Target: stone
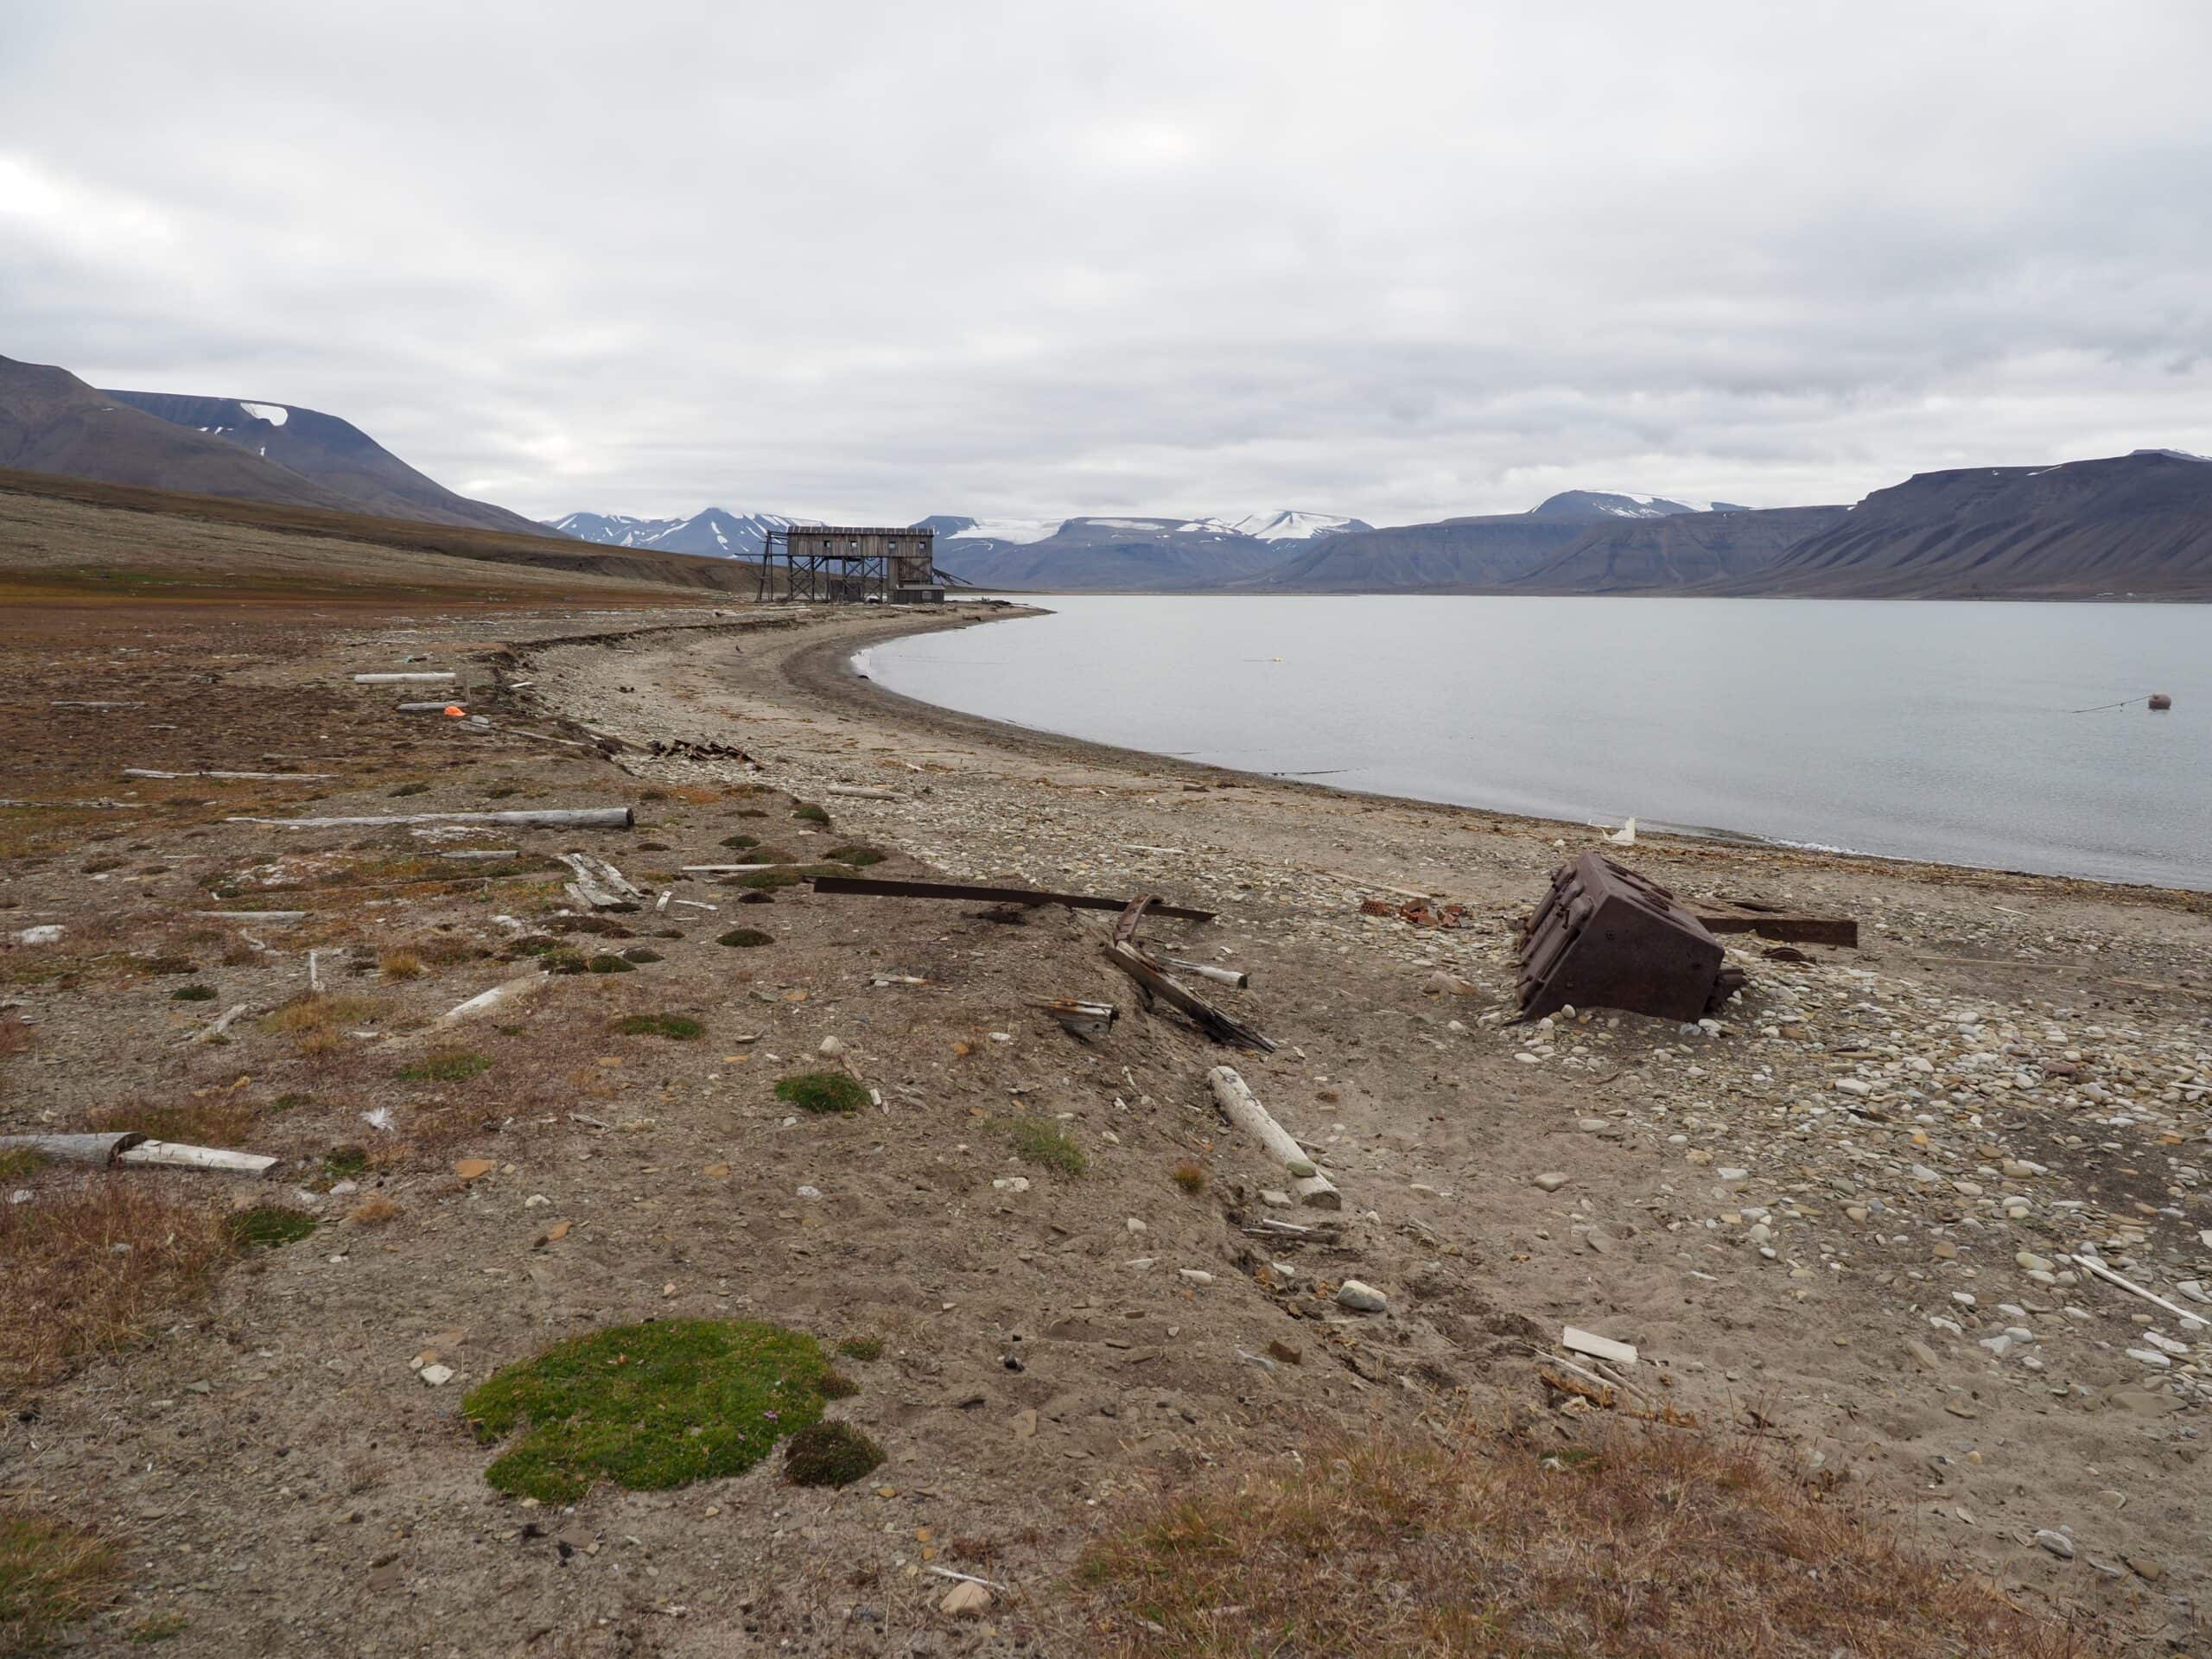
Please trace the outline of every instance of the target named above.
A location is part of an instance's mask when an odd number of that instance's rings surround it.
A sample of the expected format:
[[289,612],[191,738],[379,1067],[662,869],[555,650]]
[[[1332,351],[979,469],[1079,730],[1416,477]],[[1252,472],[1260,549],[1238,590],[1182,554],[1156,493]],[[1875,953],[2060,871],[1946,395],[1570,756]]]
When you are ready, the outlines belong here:
[[1567,1174],[1558,1172],[1546,1172],[1533,1177],[1533,1184],[1546,1192],[1556,1192],[1567,1184],[1569,1178]]
[[1302,1350],[1298,1346],[1278,1338],[1270,1340],[1268,1348],[1268,1355],[1283,1363],[1294,1365],[1302,1363]]
[[1027,1408],[1016,1414],[1012,1422],[1012,1432],[1016,1439],[1033,1439],[1038,1431],[1039,1414],[1035,1408]]
[[451,1381],[456,1374],[453,1369],[442,1363],[424,1364],[417,1375],[425,1384],[434,1388],[440,1387]]
[[2075,1554],[2075,1542],[2063,1532],[2048,1529],[2038,1529],[2035,1535],[2035,1541],[2050,1554],[2062,1560],[2073,1560]]
[[951,1615],[978,1615],[993,1605],[992,1593],[984,1585],[964,1580],[954,1585],[938,1603],[939,1611]]
[[1351,1279],[1344,1281],[1338,1290],[1335,1300],[1341,1306],[1357,1312],[1379,1313],[1386,1311],[1388,1305],[1387,1297],[1382,1293],[1361,1281]]
[[1207,1271],[1193,1268],[1182,1268],[1178,1270],[1178,1278],[1184,1282],[1198,1287],[1210,1286],[1214,1283],[1214,1275]]
[[1926,1344],[1915,1338],[1907,1338],[1906,1346],[1909,1353],[1922,1368],[1931,1372],[1939,1369],[1940,1361],[1935,1351]]
[[493,1160],[480,1158],[465,1158],[455,1161],[452,1166],[454,1173],[464,1185],[470,1184],[493,1172],[498,1166]]
[[823,1038],[817,1046],[817,1052],[822,1057],[835,1058],[845,1053],[846,1046],[842,1039],[833,1035]]
[[1271,1207],[1290,1207],[1293,1202],[1287,1192],[1274,1189],[1262,1189],[1259,1196],[1263,1205]]
[[995,1190],[1018,1192],[1029,1191],[1032,1184],[1027,1177],[1014,1176],[994,1179],[992,1185]]

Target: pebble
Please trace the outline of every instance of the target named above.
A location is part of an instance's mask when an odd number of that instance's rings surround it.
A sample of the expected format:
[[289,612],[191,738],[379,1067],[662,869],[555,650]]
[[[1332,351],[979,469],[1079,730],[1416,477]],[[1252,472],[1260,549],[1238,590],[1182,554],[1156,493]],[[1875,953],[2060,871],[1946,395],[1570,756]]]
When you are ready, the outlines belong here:
[[1567,1184],[1569,1179],[1567,1174],[1558,1172],[1547,1172],[1533,1177],[1533,1184],[1546,1192],[1554,1192]]
[[823,1038],[818,1046],[817,1052],[823,1057],[834,1058],[845,1053],[846,1046],[842,1039],[833,1035]]
[[1208,1271],[1193,1268],[1182,1268],[1178,1270],[1178,1276],[1183,1282],[1199,1287],[1210,1286],[1214,1283],[1214,1275]]
[[426,1385],[434,1388],[440,1387],[451,1381],[455,1375],[453,1369],[442,1363],[430,1363],[423,1366],[416,1374]]
[[2038,1529],[2035,1535],[2035,1541],[2050,1554],[2063,1560],[2073,1560],[2075,1554],[2075,1542],[2063,1532],[2048,1529]]
[[1381,1313],[1388,1309],[1387,1296],[1359,1280],[1345,1280],[1338,1288],[1335,1300],[1339,1305],[1357,1312]]

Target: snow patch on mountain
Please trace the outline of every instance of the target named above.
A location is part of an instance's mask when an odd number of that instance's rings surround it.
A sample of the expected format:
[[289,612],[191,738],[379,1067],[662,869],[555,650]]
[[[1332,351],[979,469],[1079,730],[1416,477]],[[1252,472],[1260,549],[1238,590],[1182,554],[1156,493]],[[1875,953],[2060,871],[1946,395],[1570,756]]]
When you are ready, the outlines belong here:
[[578,512],[544,523],[558,532],[601,544],[711,557],[758,558],[769,531],[816,522],[771,513],[734,514],[711,506],[688,518],[655,518]]
[[996,518],[977,520],[944,539],[989,540],[1013,544],[1028,544],[1046,540],[1057,534],[1067,521],[1064,519],[1034,519]]
[[242,401],[238,405],[251,416],[270,424],[281,427],[286,423],[289,411],[286,406]]
[[1347,517],[1289,509],[1254,512],[1230,523],[1232,531],[1265,541],[1300,541],[1364,527],[1360,521]]

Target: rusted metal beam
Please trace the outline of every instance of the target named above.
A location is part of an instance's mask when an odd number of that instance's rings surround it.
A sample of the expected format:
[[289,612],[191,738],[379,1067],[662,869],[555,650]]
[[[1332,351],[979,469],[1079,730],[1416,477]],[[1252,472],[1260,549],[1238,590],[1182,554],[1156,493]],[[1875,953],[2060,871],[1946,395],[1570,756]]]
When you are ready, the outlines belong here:
[[[1071,908],[1119,911],[1127,909],[1128,900],[1039,890],[879,878],[818,876],[810,879],[814,891],[825,893],[942,899],[1028,906],[1057,905]],[[1215,920],[1215,912],[1188,907],[1154,905],[1148,913],[1172,918],[1204,922]]]
[[1834,945],[1856,949],[1859,943],[1858,923],[1852,918],[1798,912],[1757,900],[1716,899],[1694,901],[1691,913],[1713,933],[1755,933],[1780,942]]

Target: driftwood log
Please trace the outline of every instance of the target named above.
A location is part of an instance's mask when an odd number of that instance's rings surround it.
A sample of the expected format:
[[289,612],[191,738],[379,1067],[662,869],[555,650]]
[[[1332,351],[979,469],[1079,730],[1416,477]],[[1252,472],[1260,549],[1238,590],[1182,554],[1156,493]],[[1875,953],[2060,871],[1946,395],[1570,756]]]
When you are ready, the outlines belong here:
[[433,1023],[435,1029],[442,1029],[480,1017],[503,1007],[512,1005],[539,992],[550,982],[552,976],[540,969],[504,982],[472,997],[452,1008]]
[[122,772],[123,777],[138,779],[172,780],[188,779],[249,781],[326,781],[335,778],[336,774],[323,774],[205,769],[188,772],[177,772],[142,768],[124,767]]
[[457,675],[451,671],[421,671],[358,674],[352,677],[353,683],[359,684],[415,684],[450,683],[455,681]]
[[574,879],[566,885],[566,893],[576,902],[594,909],[613,909],[636,906],[650,895],[629,881],[611,862],[579,852],[568,852],[555,855],[573,872]]
[[453,811],[396,815],[278,819],[233,816],[225,821],[287,829],[372,828],[425,823],[466,823],[569,828],[630,828],[635,823],[632,809],[626,807],[501,811]]
[[1210,1071],[1207,1078],[1217,1104],[1231,1122],[1257,1140],[1271,1159],[1281,1165],[1293,1179],[1292,1195],[1305,1206],[1335,1210],[1342,1207],[1341,1195],[1297,1142],[1266,1110],[1244,1079],[1235,1069],[1223,1065]]
[[187,1168],[264,1175],[279,1161],[277,1158],[230,1150],[155,1141],[133,1132],[87,1134],[27,1135],[0,1136],[0,1150],[26,1149],[54,1161],[113,1167],[118,1165]]

